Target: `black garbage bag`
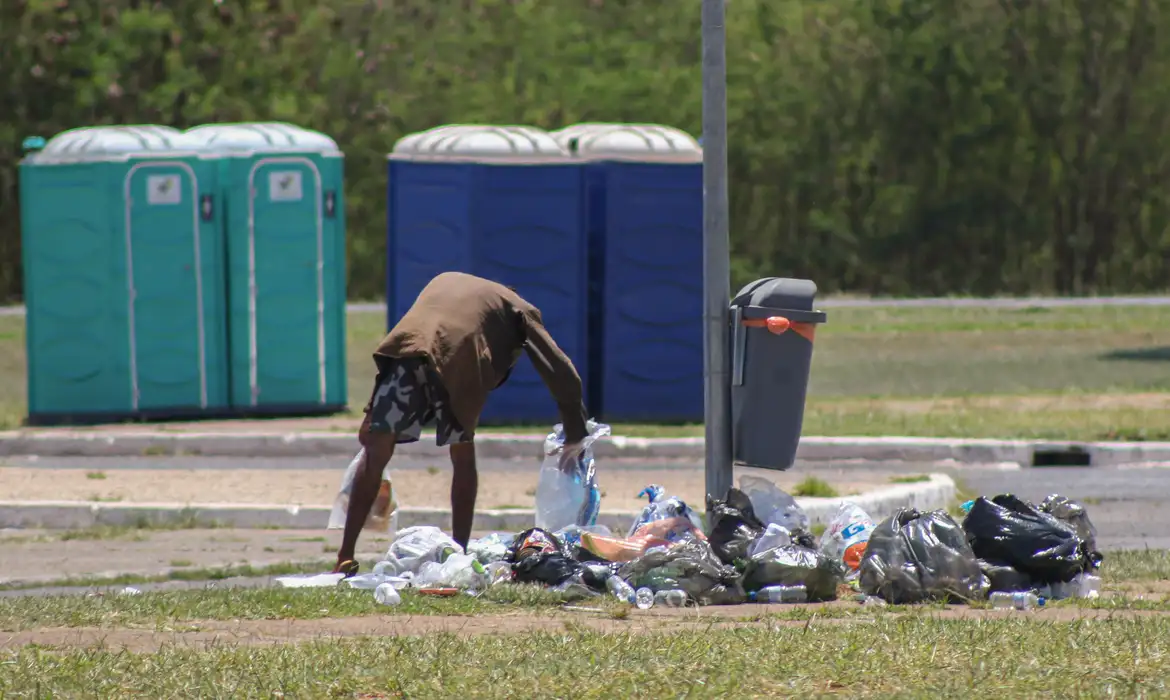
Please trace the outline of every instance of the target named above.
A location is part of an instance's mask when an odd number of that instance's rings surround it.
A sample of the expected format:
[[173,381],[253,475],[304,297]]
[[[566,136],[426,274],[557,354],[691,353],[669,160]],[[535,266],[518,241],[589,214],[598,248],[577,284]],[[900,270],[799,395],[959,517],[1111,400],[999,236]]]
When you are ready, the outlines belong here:
[[580,572],[582,568],[581,564],[559,553],[541,553],[528,556],[513,564],[514,580],[523,583],[540,583],[550,586],[556,586],[564,582]]
[[842,564],[818,551],[797,545],[784,545],[760,552],[749,559],[743,577],[743,585],[746,591],[755,591],[771,585],[802,585],[806,587],[809,602],[833,600],[837,598],[837,587],[845,582],[845,572]]
[[746,599],[738,570],[720,561],[709,543],[697,540],[692,540],[676,544],[666,549],[653,549],[641,557],[623,565],[617,574],[635,588],[646,587],[654,591],[681,589],[687,592],[690,597],[701,604],[721,605],[743,603]]
[[1083,542],[1085,549],[1090,561],[1092,570],[1099,568],[1103,558],[1102,553],[1097,550],[1096,536],[1097,532],[1095,527],[1089,518],[1086,510],[1082,504],[1076,501],[1057,494],[1052,494],[1045,498],[1038,508],[1042,511],[1049,513],[1058,519],[1071,525]]
[[1005,564],[1030,577],[1038,584],[1066,582],[1091,567],[1092,561],[1086,550],[1084,543],[1071,525],[1010,494],[1002,494],[989,499],[981,497],[975,500],[963,523],[971,548],[980,559]]
[[988,583],[988,592],[1012,592],[1032,590],[1036,585],[1030,576],[1019,571],[1009,565],[997,562],[990,562],[983,560],[979,560],[980,569]]
[[557,553],[571,559],[572,553],[563,541],[547,530],[539,528],[531,528],[517,534],[507,552],[506,560],[514,564],[534,554]]
[[967,542],[962,529],[945,511],[939,510],[924,514],[914,509],[901,508],[892,516],[880,522],[871,534],[860,568],[859,586],[864,593],[878,596],[892,604],[909,604],[931,599],[956,599],[968,601],[982,599],[986,594],[986,584],[975,556]]
[[508,551],[506,560],[511,563],[515,581],[523,583],[540,583],[549,586],[556,586],[581,573],[583,566],[572,557],[565,544],[551,532],[540,528],[531,528],[516,535]]
[[732,564],[739,560],[746,560],[752,543],[762,535],[766,528],[756,515],[749,498],[742,490],[730,488],[725,501],[719,501],[708,497],[707,502],[708,540],[714,552],[723,563]]

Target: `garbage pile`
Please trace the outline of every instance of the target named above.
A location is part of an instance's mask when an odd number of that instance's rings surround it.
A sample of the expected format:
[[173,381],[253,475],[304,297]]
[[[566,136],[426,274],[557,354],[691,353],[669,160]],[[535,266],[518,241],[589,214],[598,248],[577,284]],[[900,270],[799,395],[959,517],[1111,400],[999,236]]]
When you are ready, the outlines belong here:
[[591,435],[573,471],[559,468],[560,426],[547,439],[537,503],[537,526],[519,533],[493,533],[469,543],[466,550],[435,526],[412,527],[398,532],[384,558],[371,572],[345,579],[350,587],[373,590],[379,604],[399,603],[401,589],[410,587],[431,595],[479,594],[493,586],[515,583],[539,584],[573,599],[610,595],[638,607],[737,604],[747,602],[797,603],[831,601],[842,595],[856,595],[868,604],[910,604],[933,600],[968,603],[989,600],[997,607],[1031,608],[1049,599],[1097,596],[1102,555],[1096,548],[1096,531],[1082,504],[1055,494],[1036,506],[1009,494],[965,502],[962,523],[943,510],[924,513],[906,507],[877,523],[857,504],[844,501],[818,541],[807,515],[793,497],[768,480],[745,475],[723,500],[707,499],[706,523],[688,504],[659,485],[648,485],[640,494],[648,503],[623,535],[596,524],[599,499],[591,442],[609,433],[609,427],[590,422]]

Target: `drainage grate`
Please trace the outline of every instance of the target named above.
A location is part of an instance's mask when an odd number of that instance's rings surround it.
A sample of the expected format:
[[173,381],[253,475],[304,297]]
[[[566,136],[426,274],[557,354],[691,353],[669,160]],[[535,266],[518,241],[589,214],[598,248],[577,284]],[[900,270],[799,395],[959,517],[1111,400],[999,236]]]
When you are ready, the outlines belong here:
[[1091,455],[1088,451],[1078,448],[1069,448],[1067,449],[1048,449],[1042,450],[1038,449],[1033,451],[1032,462],[1032,467],[1091,467]]

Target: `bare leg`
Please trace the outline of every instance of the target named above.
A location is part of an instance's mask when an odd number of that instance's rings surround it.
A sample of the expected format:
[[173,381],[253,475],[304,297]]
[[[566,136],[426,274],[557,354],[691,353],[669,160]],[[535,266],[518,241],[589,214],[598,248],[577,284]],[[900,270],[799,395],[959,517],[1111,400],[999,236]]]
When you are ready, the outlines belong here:
[[393,433],[381,432],[371,432],[368,427],[368,416],[359,435],[359,440],[366,450],[366,459],[358,468],[350,498],[342,541],[337,557],[338,565],[353,559],[357,541],[359,536],[378,494],[383,472],[393,454],[397,438]]
[[452,518],[452,538],[465,548],[470,540],[478,485],[476,460],[474,443],[455,443],[450,446],[450,456],[453,468],[453,476],[451,490]]

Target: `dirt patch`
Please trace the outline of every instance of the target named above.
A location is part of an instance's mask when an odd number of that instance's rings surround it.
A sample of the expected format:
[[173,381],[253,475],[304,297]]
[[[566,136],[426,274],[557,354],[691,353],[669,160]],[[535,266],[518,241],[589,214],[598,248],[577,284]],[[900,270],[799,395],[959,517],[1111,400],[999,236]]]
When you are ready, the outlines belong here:
[[[385,636],[414,636],[445,633],[467,637],[490,634],[511,634],[584,631],[631,634],[671,633],[686,630],[756,627],[776,628],[872,623],[875,618],[859,614],[847,617],[813,617],[807,620],[786,620],[766,617],[769,610],[791,610],[793,606],[761,606],[753,612],[761,619],[745,620],[742,606],[693,610],[635,613],[623,621],[592,612],[560,612],[544,615],[524,613],[473,616],[373,616],[303,620],[211,621],[176,624],[177,629],[101,628],[41,628],[12,633],[0,633],[0,649],[13,649],[32,644],[56,649],[101,648],[146,653],[170,646],[199,649],[223,645],[261,645],[295,643],[313,640]],[[1056,608],[1026,613],[955,608],[913,614],[938,619],[973,620],[1025,615],[1037,621],[1062,622],[1089,619],[1130,619],[1170,614],[1152,611],[1111,611],[1070,608]]]

